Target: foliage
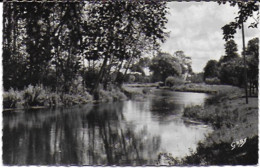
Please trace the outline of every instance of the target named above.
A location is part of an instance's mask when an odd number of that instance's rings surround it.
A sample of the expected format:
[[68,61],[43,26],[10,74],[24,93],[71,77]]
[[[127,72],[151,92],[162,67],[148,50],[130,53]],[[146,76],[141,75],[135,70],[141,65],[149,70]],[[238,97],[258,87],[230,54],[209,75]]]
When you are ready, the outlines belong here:
[[24,89],[23,96],[24,104],[26,107],[31,106],[44,105],[45,98],[47,97],[46,92],[43,87],[43,86],[36,85],[36,86],[29,85],[25,90]]
[[126,98],[125,94],[119,90],[118,89],[114,89],[111,91],[106,91],[102,89],[101,90],[100,88],[99,93],[98,101],[105,102],[111,102],[119,100],[125,100]]
[[182,79],[183,78],[170,76],[166,78],[165,83],[166,86],[170,86],[170,87],[174,86],[178,86],[179,85],[184,84],[184,80]]
[[[230,6],[235,6],[237,5],[239,9],[238,15],[235,19],[235,21],[231,22],[228,24],[222,27],[224,37],[223,38],[227,41],[230,39],[234,38],[234,34],[236,33],[236,29],[239,28],[241,28],[241,24],[247,21],[249,17],[254,19],[254,22],[251,23],[249,27],[256,28],[258,28],[257,27],[259,23],[259,6],[257,1],[247,1],[249,2],[241,1],[218,1],[219,5],[220,4],[230,3]],[[257,19],[254,18],[254,15],[258,16],[257,17]]]
[[227,62],[233,59],[235,59],[239,57],[237,53],[238,49],[237,50],[237,45],[234,40],[230,40],[226,42],[224,46],[225,46],[225,55],[219,60],[219,64]]
[[176,59],[177,57],[177,59],[180,64],[182,68],[182,70],[181,74],[186,74],[184,73],[190,74],[192,73],[191,62],[191,57],[186,56],[183,51],[176,51],[173,55]]
[[242,86],[244,82],[244,78],[243,75],[244,69],[243,65],[242,58],[238,57],[238,58],[232,60],[225,63],[222,63],[220,69],[220,79],[222,84],[228,84],[236,86]]
[[209,60],[204,68],[204,79],[209,78],[218,77],[219,75],[219,69],[218,62],[215,60]]
[[249,81],[251,85],[256,85],[254,86],[258,87],[258,85],[259,67],[258,69],[259,61],[259,38],[254,38],[250,40],[249,40],[247,45],[246,54],[247,66],[248,64],[247,74]]
[[13,89],[14,88],[10,88],[8,91],[3,93],[3,108],[13,108],[17,107],[17,103],[21,101],[22,97],[21,92],[18,91]]
[[[90,90],[97,87],[100,82],[105,83],[114,82],[121,85],[126,73],[122,76],[120,69],[127,63],[132,64],[132,60],[139,59],[143,53],[157,49],[161,42],[165,40],[166,35],[165,28],[167,21],[166,15],[167,11],[166,2],[153,0],[148,2],[146,1],[133,1],[109,0],[104,2],[98,1],[92,3],[88,1],[81,2],[51,3],[18,3],[12,2],[4,4],[4,18],[3,63],[4,75],[3,77],[4,89],[7,90],[12,87],[21,90],[26,86],[30,85],[42,84],[46,87],[50,87],[52,91],[63,92],[70,94],[75,84],[73,82],[78,80],[79,75],[83,76],[82,83]],[[117,77],[112,82],[110,77],[111,71],[115,71]],[[144,59],[141,64],[147,67],[148,62]],[[90,64],[85,65],[86,62]]]
[[225,165],[257,165],[258,161],[258,136],[255,136],[251,138],[247,138],[246,142],[242,147],[231,150],[231,146],[229,145],[232,143],[223,142],[219,143],[215,143],[211,146],[207,146],[200,142],[195,152],[192,152],[192,154],[182,159],[174,158],[171,154],[165,153],[161,153],[159,156],[159,160],[163,157],[167,161],[168,165],[175,166],[177,165],[182,166],[184,165],[189,166],[207,166],[218,165],[216,166]]
[[62,104],[68,106],[78,104],[85,104],[91,102],[93,99],[91,95],[87,92],[83,93],[85,94],[66,94],[62,95]]
[[[241,57],[237,54],[237,44],[233,41],[235,40],[230,40],[226,42],[225,47],[225,55],[221,57],[219,61],[213,60],[209,60],[204,68],[204,81],[208,84],[227,84],[242,87],[244,83],[244,72],[243,61]],[[253,54],[256,50],[256,47],[251,48]],[[251,70],[254,66],[249,63],[249,69]],[[256,72],[256,68],[259,65],[256,65],[253,71]],[[256,39],[255,42],[250,44],[252,44],[256,43]],[[256,58],[256,55],[252,57]],[[250,60],[249,57],[248,60]]]
[[165,2],[160,1],[118,1],[120,0],[113,1],[111,0],[102,2],[89,3],[88,18],[87,23],[91,24],[92,31],[86,31],[89,33],[85,47],[85,52],[88,58],[103,59],[101,67],[94,86],[93,91],[97,89],[97,85],[105,76],[110,68],[107,68],[108,60],[111,66],[114,61],[119,61],[128,60],[130,64],[134,58],[140,57],[142,52],[148,49],[152,49],[154,45],[157,46],[159,41],[163,41],[165,35],[164,31],[167,20],[165,16],[166,12],[166,6]]
[[206,84],[220,84],[220,79],[216,77],[212,78],[206,78],[205,81]]
[[22,91],[17,91],[11,88],[11,89],[3,94],[3,100],[4,108],[17,108],[19,104],[24,106],[27,108],[34,106],[44,106],[48,107],[64,105],[85,104],[93,101],[93,97],[86,91],[81,90],[80,92],[76,92],[76,89],[75,91],[70,93],[71,94],[64,94],[60,92],[52,92],[51,89],[45,88],[41,85],[38,85],[34,86],[30,85],[27,87]]
[[150,71],[154,72],[153,73],[153,81],[165,81],[165,79],[169,76],[180,76],[182,72],[181,66],[180,64],[176,58],[167,53],[165,53],[159,52],[157,56],[152,59],[150,66]]
[[126,78],[126,82],[129,83],[134,83],[135,81],[135,76],[131,74],[128,74]]
[[194,73],[186,80],[188,80],[192,83],[203,83],[204,81],[204,73]]

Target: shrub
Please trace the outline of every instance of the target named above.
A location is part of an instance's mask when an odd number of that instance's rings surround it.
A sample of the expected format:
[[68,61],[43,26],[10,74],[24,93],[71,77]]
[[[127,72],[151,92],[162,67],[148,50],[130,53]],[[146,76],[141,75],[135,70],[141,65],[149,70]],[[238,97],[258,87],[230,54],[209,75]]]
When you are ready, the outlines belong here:
[[197,73],[199,74],[194,74],[187,78],[187,80],[190,80],[192,84],[193,83],[203,83],[204,82],[203,78],[204,74],[202,73]]
[[83,92],[85,93],[77,94],[64,94],[62,97],[62,103],[65,105],[70,105],[81,104],[85,104],[93,100],[93,97],[87,92]]
[[220,79],[216,77],[212,78],[206,78],[205,81],[206,84],[212,84],[210,85],[215,84],[220,84]]
[[26,106],[31,106],[44,105],[44,101],[47,100],[47,96],[48,97],[45,92],[45,91],[42,86],[37,86],[39,85],[34,86],[30,85],[24,90],[23,94],[24,104]]
[[98,100],[102,102],[110,102],[120,100],[126,100],[127,98],[125,94],[118,89],[112,89],[111,91],[107,91],[102,89],[99,90]]
[[3,97],[3,107],[6,108],[13,108],[17,107],[17,104],[20,100],[21,102],[22,96],[20,92],[15,90],[12,88],[7,91],[9,92],[4,92]]
[[170,76],[166,78],[165,82],[166,86],[171,86],[169,87],[176,86],[180,85],[184,83],[184,80],[182,79],[183,78]]
[[211,96],[205,100],[205,104],[207,105],[211,105],[216,104],[220,102],[225,98],[227,97],[228,93],[223,92],[219,92],[218,94]]
[[61,99],[60,95],[59,95],[56,93],[50,92],[52,93],[49,93],[46,102],[45,100],[45,105],[48,106],[52,107],[53,106],[57,106],[61,105]]
[[134,75],[129,75],[128,80],[129,83],[134,83],[136,79]]
[[116,90],[112,92],[113,97],[114,101],[121,100],[126,100],[127,98],[125,94],[119,90]]
[[102,102],[109,102],[113,101],[113,97],[111,96],[111,92],[103,90],[104,89],[100,89],[99,92],[98,100]]
[[202,110],[201,106],[197,105],[196,106],[188,107],[187,106],[184,110],[183,116],[186,117],[194,118],[198,117],[198,115],[201,111]]

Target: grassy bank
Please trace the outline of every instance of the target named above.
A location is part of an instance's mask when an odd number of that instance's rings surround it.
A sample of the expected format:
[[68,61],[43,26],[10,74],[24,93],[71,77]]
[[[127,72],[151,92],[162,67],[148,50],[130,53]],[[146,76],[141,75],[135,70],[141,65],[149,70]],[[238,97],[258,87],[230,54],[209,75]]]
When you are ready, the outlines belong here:
[[[181,159],[176,158],[168,154],[161,154],[167,165],[254,165],[258,163],[258,98],[249,98],[249,104],[245,104],[245,99],[242,92],[235,92],[232,90],[225,90],[224,90],[207,100],[204,106],[197,106],[187,107],[184,111],[184,117],[194,120],[203,122],[213,126],[214,132],[207,136],[206,140],[198,144],[197,150],[185,158]],[[244,140],[246,142],[242,145],[238,143]]]
[[29,85],[28,87],[23,90],[17,90],[11,89],[3,93],[3,105],[4,111],[12,110],[16,109],[35,108],[42,108],[62,106],[69,106],[78,104],[82,104],[102,102],[111,102],[115,101],[126,100],[127,98],[120,88],[113,88],[109,91],[101,89],[96,93],[98,99],[94,99],[94,96],[88,92],[82,90],[84,89],[76,90],[76,89],[70,93],[54,92],[47,88],[40,86],[33,86]]
[[217,94],[225,92],[234,93],[241,93],[242,89],[240,88],[228,85],[213,85],[203,84],[187,83],[189,84],[184,84],[176,86],[170,87],[160,87],[164,89],[169,89],[174,91],[189,92],[207,93]]
[[129,98],[134,100],[138,100],[141,101],[148,97],[152,91],[153,91],[151,87],[154,87],[148,84],[144,84],[144,85],[136,87],[136,85],[124,85],[122,88],[123,93]]
[[127,99],[142,100],[148,96],[151,92],[151,89],[148,87],[152,87],[151,84],[143,84],[147,87],[136,87],[130,84],[130,86],[126,85],[120,88],[116,87],[111,87],[110,90],[105,90],[101,88],[98,91],[95,96],[91,94],[87,91],[81,88],[79,89],[74,89],[71,93],[54,92],[47,88],[40,86],[32,86],[30,85],[23,90],[17,90],[11,89],[3,93],[3,103],[4,111],[8,111],[16,109],[35,108],[43,108],[63,106],[70,106],[80,104],[107,102],[122,101]]

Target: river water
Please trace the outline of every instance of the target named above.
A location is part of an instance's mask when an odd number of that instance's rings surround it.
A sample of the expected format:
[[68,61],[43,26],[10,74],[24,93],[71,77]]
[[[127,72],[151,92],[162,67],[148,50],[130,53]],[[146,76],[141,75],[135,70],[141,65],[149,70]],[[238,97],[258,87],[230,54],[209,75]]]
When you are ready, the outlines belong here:
[[176,92],[164,90],[155,89],[151,97],[141,101],[137,101],[131,100],[120,102],[93,104],[68,108],[45,109],[31,110],[19,112],[5,112],[3,116],[3,163],[6,165],[155,165],[158,159],[159,153],[164,152],[171,153],[172,156],[180,158],[190,154],[192,150],[195,151],[198,142],[204,140],[206,135],[213,131],[209,126],[201,124],[193,124],[182,117],[184,107],[192,105],[198,105],[203,104],[208,95],[201,93]]

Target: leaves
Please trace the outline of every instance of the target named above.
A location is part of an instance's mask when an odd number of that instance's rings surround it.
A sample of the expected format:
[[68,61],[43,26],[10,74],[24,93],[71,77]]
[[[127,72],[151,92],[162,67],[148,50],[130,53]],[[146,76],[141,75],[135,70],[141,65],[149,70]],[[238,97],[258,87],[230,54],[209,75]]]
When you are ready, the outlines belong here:
[[[250,1],[246,2],[242,1],[228,1],[230,4],[230,6],[238,6],[239,9],[237,18],[236,16],[235,19],[235,21],[228,24],[222,27],[224,37],[222,38],[227,41],[230,39],[234,38],[234,34],[236,33],[236,29],[238,28],[241,29],[241,25],[249,19],[247,18],[252,18],[255,20],[249,26],[249,28],[257,28],[257,26],[259,23],[259,5],[257,1]],[[219,4],[226,4],[226,1],[218,1]],[[257,19],[254,18],[254,15],[257,15]]]

